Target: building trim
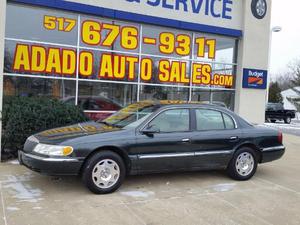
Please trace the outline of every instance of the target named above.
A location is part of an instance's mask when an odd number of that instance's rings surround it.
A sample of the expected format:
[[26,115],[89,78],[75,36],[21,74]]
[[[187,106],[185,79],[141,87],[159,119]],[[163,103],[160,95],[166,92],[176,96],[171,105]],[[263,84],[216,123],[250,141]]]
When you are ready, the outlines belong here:
[[41,6],[59,9],[89,14],[106,17],[122,20],[130,21],[140,23],[144,23],[163,26],[167,27],[171,27],[183,30],[190,30],[200,32],[223,35],[227,36],[236,37],[242,37],[242,31],[240,30],[220,27],[208,25],[189,22],[185,22],[178,20],[164,18],[145,15],[135,13],[131,13],[118,10],[116,10],[95,6],[72,2],[68,2],[63,0],[46,0],[48,1],[40,0],[9,0],[9,2],[14,2],[33,5]]

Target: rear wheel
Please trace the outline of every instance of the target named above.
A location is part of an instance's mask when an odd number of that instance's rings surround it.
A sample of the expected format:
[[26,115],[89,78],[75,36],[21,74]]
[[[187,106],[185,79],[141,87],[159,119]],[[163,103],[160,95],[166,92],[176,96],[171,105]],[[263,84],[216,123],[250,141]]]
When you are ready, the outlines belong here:
[[251,178],[255,173],[257,168],[257,157],[256,153],[253,149],[246,147],[244,147],[238,150],[237,150],[230,162],[227,168],[227,171],[230,177],[236,180],[247,180]]
[[284,121],[286,124],[290,124],[291,122],[291,116],[290,118],[289,116],[285,118]]
[[118,189],[121,185],[124,179],[126,171],[124,163],[121,157],[117,154],[113,152],[109,151],[102,151],[95,154],[90,158],[88,160],[85,164],[83,170],[82,177],[83,181],[88,188],[90,190],[94,193],[99,194],[104,194],[113,192]]

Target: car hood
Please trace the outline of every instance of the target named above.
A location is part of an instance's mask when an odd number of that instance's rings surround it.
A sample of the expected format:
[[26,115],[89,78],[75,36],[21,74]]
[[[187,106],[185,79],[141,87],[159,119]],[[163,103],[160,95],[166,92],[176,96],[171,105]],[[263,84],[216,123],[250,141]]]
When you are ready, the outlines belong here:
[[37,134],[33,136],[41,143],[57,144],[65,141],[68,140],[85,136],[92,135],[100,133],[105,133],[117,131],[121,130],[121,128],[110,126],[92,121],[90,122],[80,123],[69,126],[62,127],[46,130]]

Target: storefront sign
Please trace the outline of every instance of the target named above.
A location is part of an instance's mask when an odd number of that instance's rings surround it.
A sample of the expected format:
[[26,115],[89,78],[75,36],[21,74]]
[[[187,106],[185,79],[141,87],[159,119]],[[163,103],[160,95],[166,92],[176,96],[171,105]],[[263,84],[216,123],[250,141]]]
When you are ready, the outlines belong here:
[[269,73],[265,70],[249,69],[243,69],[243,88],[263,89],[266,89],[267,81],[267,73]]
[[[193,39],[188,33],[183,32],[179,33],[175,33],[165,30],[158,34],[145,35],[141,35],[139,27],[133,25],[103,22],[100,20],[94,20],[86,19],[81,22],[80,27],[80,43],[85,47],[81,47],[74,48],[45,46],[41,44],[17,43],[15,46],[12,70],[16,73],[26,73],[30,74],[39,73],[48,76],[54,75],[63,77],[76,78],[78,69],[78,76],[83,79],[101,79],[123,81],[136,81],[139,75],[142,82],[148,82],[156,80],[162,83],[174,83],[202,85],[210,85],[226,87],[233,87],[233,78],[232,74],[227,74],[220,70],[214,70],[211,63],[205,62],[206,60],[215,60],[217,43],[216,39],[203,36],[198,36]],[[45,15],[41,24],[46,31],[53,32],[70,32],[76,28],[77,23],[76,19]],[[135,53],[139,51],[141,44],[147,48],[151,46],[152,51],[157,52],[165,57],[155,58],[148,54],[139,55]],[[191,62],[188,60],[191,54],[198,60]],[[78,58],[79,65],[76,64]],[[200,61],[205,58],[203,62]]]
[[175,20],[182,22],[188,22],[201,25],[209,25],[215,27],[228,28],[233,29],[242,30],[242,17],[243,1],[239,0],[68,0],[68,2],[73,2],[102,7],[109,9],[113,9],[124,12],[140,14],[141,15],[151,16],[168,19]]
[[191,13],[200,14],[217,18],[230,19],[232,19],[232,9],[233,1],[231,0],[223,0],[219,1],[213,0],[205,0],[207,1],[201,0],[158,0],[125,0],[128,2],[139,3],[146,6],[159,7],[164,8],[170,10],[176,10],[178,11]]

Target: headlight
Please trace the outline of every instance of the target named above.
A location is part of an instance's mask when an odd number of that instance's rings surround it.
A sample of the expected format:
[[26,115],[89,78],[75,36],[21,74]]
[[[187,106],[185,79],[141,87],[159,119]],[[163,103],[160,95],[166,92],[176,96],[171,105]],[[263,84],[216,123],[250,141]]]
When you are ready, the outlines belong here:
[[31,142],[38,143],[39,143],[39,141],[36,137],[32,135],[33,136],[28,137],[28,139],[27,140]]
[[52,156],[66,156],[70,155],[73,151],[73,147],[69,146],[50,145],[46,144],[39,144],[41,143],[37,144],[33,151],[38,153],[40,154]]

